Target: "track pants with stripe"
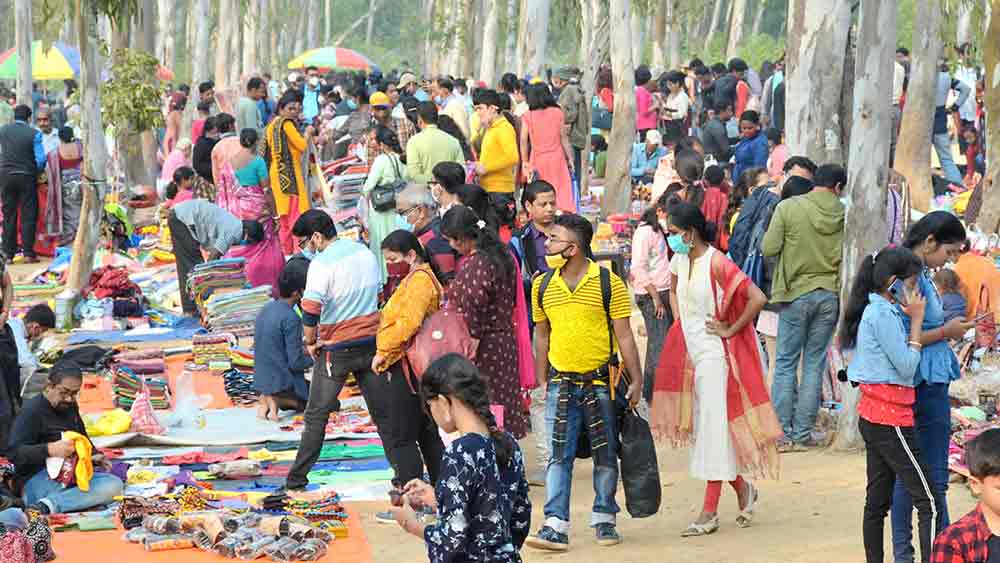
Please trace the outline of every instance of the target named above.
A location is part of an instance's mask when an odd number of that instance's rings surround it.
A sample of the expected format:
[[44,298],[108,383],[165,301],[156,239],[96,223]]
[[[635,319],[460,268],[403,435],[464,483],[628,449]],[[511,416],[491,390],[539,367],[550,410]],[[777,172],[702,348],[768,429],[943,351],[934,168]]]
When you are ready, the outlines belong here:
[[900,480],[911,496],[918,513],[919,524],[918,528],[922,562],[929,562],[937,515],[926,464],[922,461],[913,427],[902,427],[877,424],[861,419],[858,424],[867,449],[867,477],[866,498],[863,521],[863,535],[867,563],[882,563],[884,559],[884,535],[885,519],[892,504],[893,490],[896,480]]

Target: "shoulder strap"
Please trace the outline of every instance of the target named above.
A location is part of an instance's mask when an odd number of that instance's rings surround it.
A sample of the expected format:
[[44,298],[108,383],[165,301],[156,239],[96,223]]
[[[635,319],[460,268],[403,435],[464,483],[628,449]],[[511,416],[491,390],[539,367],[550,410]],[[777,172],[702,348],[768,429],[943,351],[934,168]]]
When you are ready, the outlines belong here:
[[614,363],[615,358],[614,341],[614,334],[611,316],[611,304],[612,294],[610,272],[607,268],[600,267],[599,273],[603,306],[605,312],[609,343],[609,363]]
[[523,269],[530,273],[529,277],[537,272],[537,256],[535,247],[530,232],[530,227],[525,227],[520,237],[521,248],[524,263],[522,266]]
[[551,270],[544,274],[540,283],[538,294],[538,307],[544,311],[544,296],[547,289],[556,270]]

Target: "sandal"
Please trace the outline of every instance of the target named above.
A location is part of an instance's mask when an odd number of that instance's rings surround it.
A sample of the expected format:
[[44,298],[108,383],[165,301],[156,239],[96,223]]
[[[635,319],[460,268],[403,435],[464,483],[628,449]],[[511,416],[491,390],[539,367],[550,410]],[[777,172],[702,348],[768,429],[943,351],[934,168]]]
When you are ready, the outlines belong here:
[[712,519],[705,523],[700,524],[695,522],[691,523],[681,534],[682,537],[692,537],[708,535],[717,531],[720,526],[718,516],[712,517]]
[[736,524],[741,528],[747,528],[751,526],[753,520],[755,507],[759,496],[758,491],[751,481],[746,481],[749,488],[749,500],[745,508],[742,509],[736,519]]

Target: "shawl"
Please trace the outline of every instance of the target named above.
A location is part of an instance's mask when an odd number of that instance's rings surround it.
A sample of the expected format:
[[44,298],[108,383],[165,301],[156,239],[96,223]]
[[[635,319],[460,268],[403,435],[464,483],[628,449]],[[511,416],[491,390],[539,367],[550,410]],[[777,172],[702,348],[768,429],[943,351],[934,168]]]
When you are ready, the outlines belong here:
[[295,165],[290,148],[284,134],[284,124],[292,120],[282,117],[277,117],[269,125],[265,137],[266,142],[261,144],[261,155],[268,163],[275,162],[277,165],[279,190],[287,196],[298,196],[298,189],[295,182],[294,169]]
[[[781,471],[775,442],[784,435],[773,408],[766,387],[758,340],[752,323],[748,323],[740,332],[722,341],[728,367],[727,402],[729,429],[740,472],[759,478],[778,478]],[[657,438],[676,447],[688,445],[693,441],[694,383],[694,367],[688,355],[682,326],[678,318],[671,326],[658,364],[650,416],[651,425]],[[747,306],[746,287],[751,281],[735,264],[719,251],[712,256],[711,275],[716,317],[729,324],[734,323]]]
[[[513,315],[513,324],[517,341],[518,361],[521,390],[529,390],[535,388],[537,384],[534,366],[534,357],[532,349],[532,342],[531,329],[528,320],[528,302],[523,283],[516,283],[516,300]],[[521,280],[522,276],[518,260],[515,257],[514,262],[517,280]]]
[[[48,188],[45,221],[46,231],[51,234],[60,234],[63,228],[62,219],[62,173],[58,149],[48,152],[46,166],[48,181]],[[77,140],[75,143],[79,150],[79,154],[83,156],[82,144]]]

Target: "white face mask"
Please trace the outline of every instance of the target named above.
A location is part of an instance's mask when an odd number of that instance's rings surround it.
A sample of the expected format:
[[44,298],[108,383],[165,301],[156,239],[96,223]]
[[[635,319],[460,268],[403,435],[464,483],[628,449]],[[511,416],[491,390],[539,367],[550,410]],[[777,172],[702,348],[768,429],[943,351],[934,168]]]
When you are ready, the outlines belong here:
[[311,77],[309,80],[309,84],[314,87],[318,85],[320,83],[320,79],[317,77]]

